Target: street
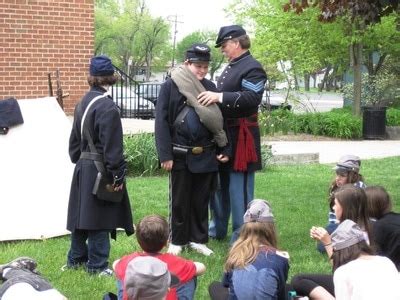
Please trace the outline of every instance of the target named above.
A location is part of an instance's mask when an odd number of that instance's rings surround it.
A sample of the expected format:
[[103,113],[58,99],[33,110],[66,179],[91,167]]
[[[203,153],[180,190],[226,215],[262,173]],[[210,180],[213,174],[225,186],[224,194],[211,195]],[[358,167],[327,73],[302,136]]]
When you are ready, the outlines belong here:
[[[312,112],[325,112],[330,110],[333,108],[339,108],[343,107],[343,98],[341,94],[337,93],[331,93],[323,92],[325,93],[309,92],[301,92],[291,91],[289,97],[289,104],[292,105],[292,110],[297,113]],[[284,101],[286,96],[286,91],[271,91],[271,100],[277,100]]]

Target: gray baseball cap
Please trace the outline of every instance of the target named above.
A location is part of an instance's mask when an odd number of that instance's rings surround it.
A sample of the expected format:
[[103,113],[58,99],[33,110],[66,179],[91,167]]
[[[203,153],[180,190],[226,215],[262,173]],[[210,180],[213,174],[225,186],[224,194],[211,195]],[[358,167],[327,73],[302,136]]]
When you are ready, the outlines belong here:
[[274,222],[274,217],[272,213],[271,207],[268,201],[260,199],[254,199],[248,204],[247,209],[243,217],[244,223],[255,222]]
[[332,246],[335,251],[344,249],[365,240],[364,232],[361,229],[358,224],[351,220],[347,219],[340,223],[336,230],[332,233],[331,237],[332,241]]
[[359,157],[354,155],[343,155],[339,160],[339,161],[333,169],[335,170],[352,171],[359,172],[360,167],[361,165],[361,161]]
[[129,298],[129,299],[154,300],[163,299],[167,293],[170,286],[177,284],[176,280],[178,280],[175,276],[171,276],[166,263],[155,257],[149,256],[139,256],[130,261],[126,269],[125,280],[125,290]]

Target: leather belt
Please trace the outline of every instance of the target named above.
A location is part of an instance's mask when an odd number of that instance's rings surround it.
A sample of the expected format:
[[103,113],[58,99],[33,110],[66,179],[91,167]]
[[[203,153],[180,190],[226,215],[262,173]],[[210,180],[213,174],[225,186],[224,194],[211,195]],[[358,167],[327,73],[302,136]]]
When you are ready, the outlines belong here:
[[240,119],[244,119],[249,122],[252,123],[257,123],[258,121],[258,115],[256,114],[248,117],[238,118],[231,118],[227,119],[227,125],[228,127],[232,127],[239,126],[240,124]]
[[103,157],[102,155],[98,153],[86,152],[81,152],[80,159],[86,159],[96,161],[103,162]]
[[214,149],[215,145],[214,144],[210,144],[205,146],[189,146],[172,143],[173,147],[173,150],[176,152],[186,152],[191,151],[191,153],[197,155],[202,153],[208,150],[210,150]]

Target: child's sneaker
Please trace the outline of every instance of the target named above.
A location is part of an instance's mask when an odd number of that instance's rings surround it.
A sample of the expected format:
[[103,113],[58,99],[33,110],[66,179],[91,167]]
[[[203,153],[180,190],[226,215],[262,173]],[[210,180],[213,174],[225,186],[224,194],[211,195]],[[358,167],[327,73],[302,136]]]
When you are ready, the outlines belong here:
[[114,272],[114,271],[109,268],[104,269],[103,271],[99,272],[98,276],[101,277],[109,277],[113,276]]
[[206,255],[204,256],[209,256],[214,253],[211,249],[210,249],[204,244],[197,243],[193,242],[189,242],[191,243],[189,244],[191,248],[201,254]]
[[175,244],[170,243],[168,248],[167,253],[175,255],[179,255],[182,251],[182,246],[178,245],[173,245]]

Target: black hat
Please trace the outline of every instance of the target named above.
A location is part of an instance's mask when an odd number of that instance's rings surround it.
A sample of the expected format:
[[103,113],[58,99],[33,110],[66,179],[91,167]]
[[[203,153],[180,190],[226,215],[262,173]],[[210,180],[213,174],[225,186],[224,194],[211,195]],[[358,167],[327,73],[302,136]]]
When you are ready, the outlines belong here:
[[19,105],[16,99],[14,98],[8,98],[10,99],[0,100],[0,134],[7,134],[9,127],[10,127],[24,123],[24,122]]
[[215,47],[217,48],[221,46],[223,42],[224,42],[231,39],[239,37],[246,34],[246,31],[239,25],[229,25],[231,26],[227,26],[221,27],[217,38]]
[[103,55],[99,55],[91,58],[90,67],[90,75],[93,76],[106,76],[113,75],[115,71],[111,61],[107,56]]
[[186,52],[186,60],[193,62],[202,61],[206,62],[210,61],[210,50],[209,46],[205,44],[195,43],[189,47]]

